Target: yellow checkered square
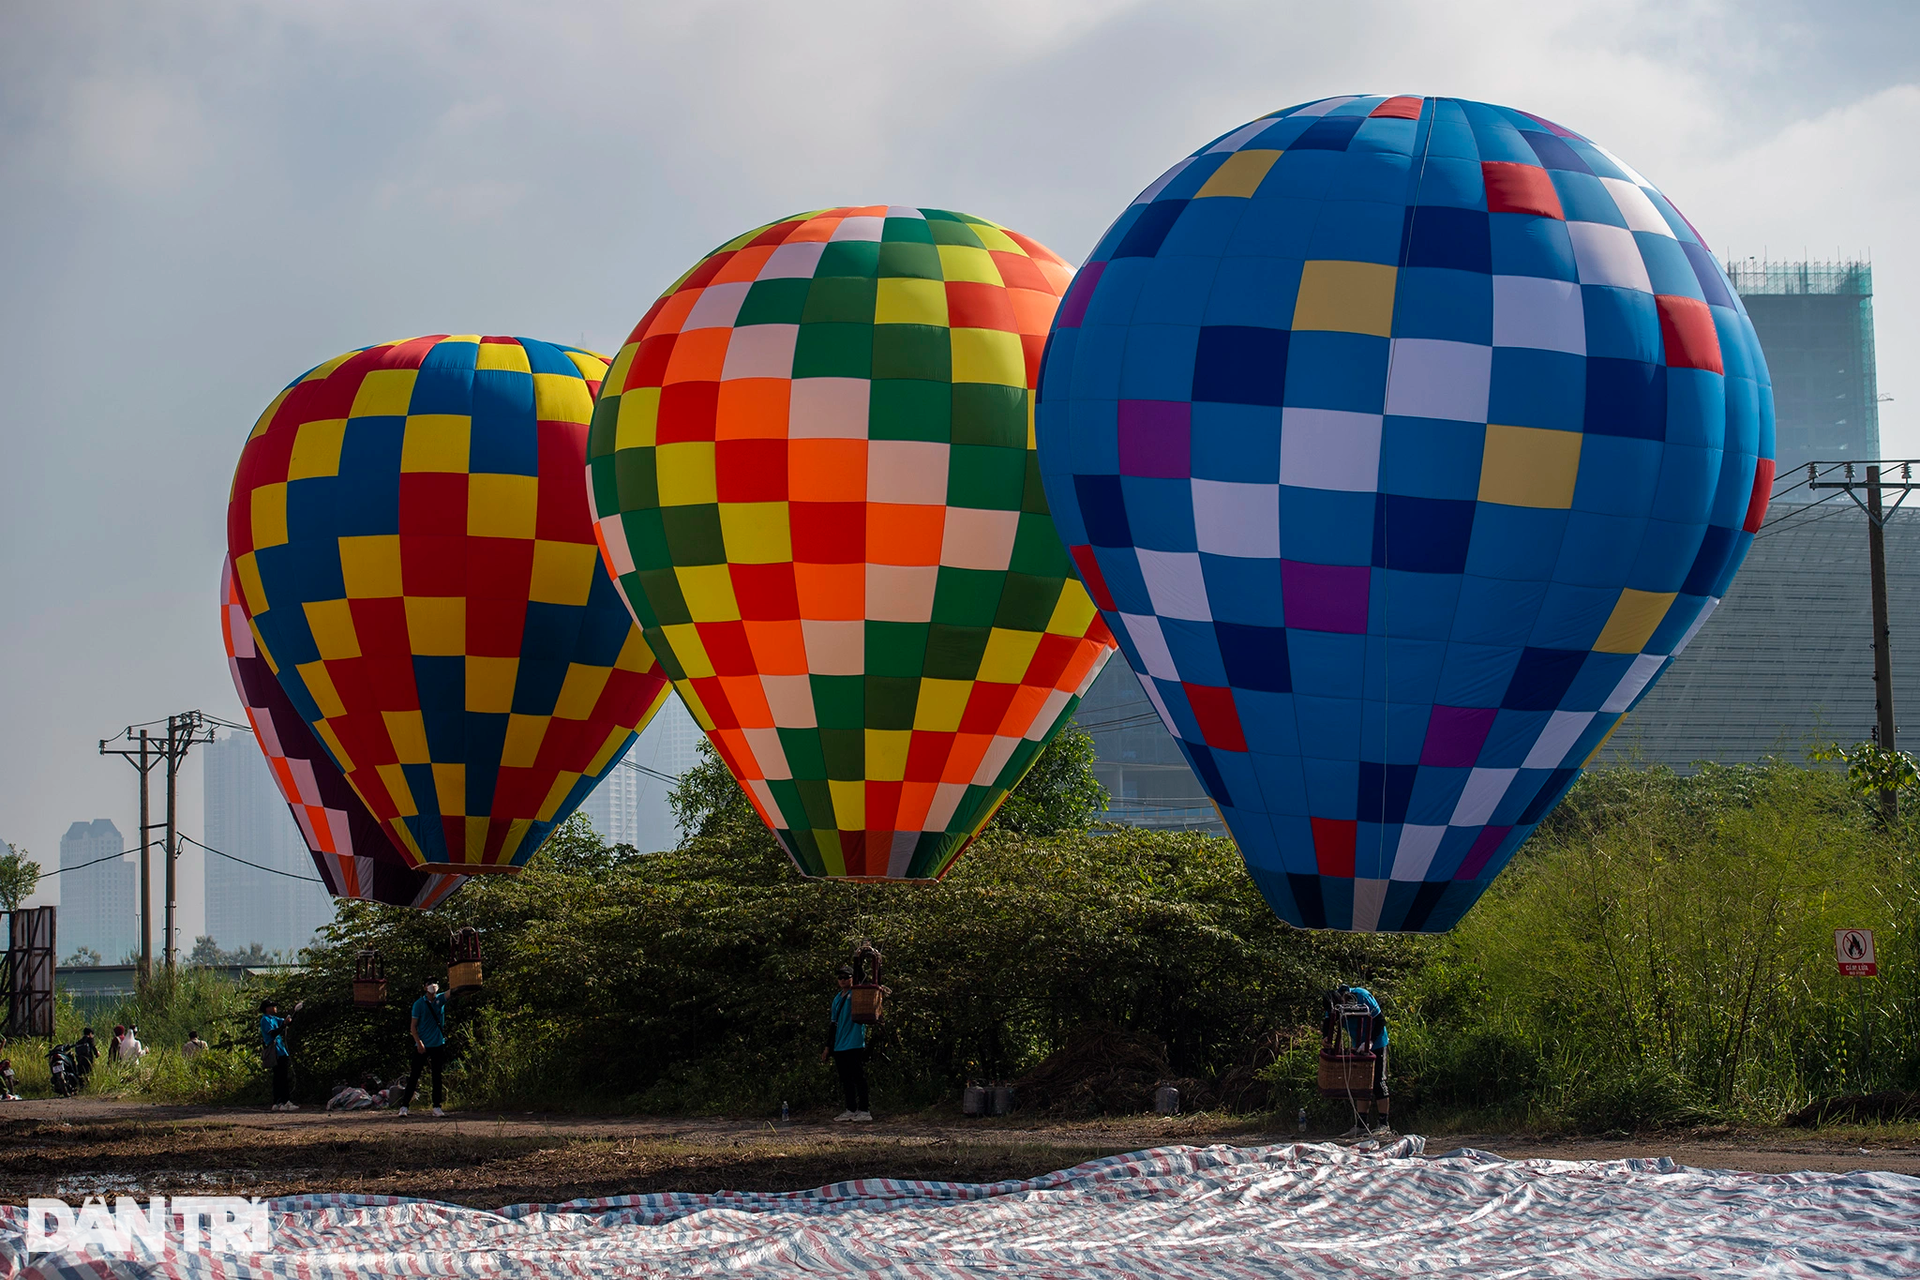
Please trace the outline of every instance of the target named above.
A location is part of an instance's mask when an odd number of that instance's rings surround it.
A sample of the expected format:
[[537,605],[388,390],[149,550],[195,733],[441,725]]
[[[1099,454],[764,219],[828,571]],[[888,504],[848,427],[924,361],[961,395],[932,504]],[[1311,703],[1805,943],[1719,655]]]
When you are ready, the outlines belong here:
[[535,602],[581,606],[588,602],[595,576],[600,571],[597,549],[594,544],[543,540],[535,541],[529,599]]
[[1551,509],[1570,509],[1574,498],[1583,434],[1579,432],[1491,424],[1487,425],[1478,500],[1489,503]]
[[783,563],[792,560],[789,514],[788,504],[782,502],[763,503],[721,503],[718,509],[725,550],[729,562],[757,564]]
[[471,418],[459,415],[410,415],[404,430],[400,469],[403,473],[422,472],[466,473],[469,468]]
[[1305,262],[1292,325],[1295,330],[1323,330],[1390,336],[1397,274],[1394,267],[1370,263],[1318,260]]
[[976,328],[955,328],[950,330],[952,377],[953,383],[983,383],[1026,388],[1025,358],[1020,336],[1017,332]]
[[543,715],[510,714],[500,762],[503,767],[530,768],[534,766],[551,717]]
[[1642,651],[1676,597],[1677,593],[1654,593],[1629,588],[1623,589],[1609,618],[1594,646],[1594,651],[1619,654],[1637,654]]
[[411,650],[417,656],[463,656],[465,652],[465,597],[440,597],[408,596],[404,601]]
[[1251,197],[1282,153],[1277,150],[1247,150],[1230,154],[1223,164],[1207,180],[1195,194],[1194,199],[1213,197]]
[[518,342],[502,343],[491,343],[481,342],[479,346],[475,368],[481,370],[503,370],[531,374],[531,366],[524,348]]
[[661,389],[656,386],[630,389],[620,397],[616,422],[616,450],[654,446]]
[[465,658],[465,709],[470,712],[501,714],[510,713],[517,676],[518,658],[476,656],[470,655]]
[[689,613],[696,622],[734,621],[742,618],[733,590],[728,565],[713,565],[675,567],[674,574]]
[[717,501],[714,442],[708,441],[674,443],[658,446],[655,451],[658,496],[661,506],[710,504]]
[[875,320],[876,324],[899,323],[932,325],[944,327],[948,324],[947,298],[943,282],[916,278],[883,278],[878,281]]
[[350,417],[401,416],[407,415],[417,374],[415,369],[375,369],[363,376],[349,412]]
[[342,536],[337,542],[340,562],[347,598],[352,599],[392,598],[403,595],[399,535]]
[[[288,541],[286,484],[282,483],[258,486],[249,496],[249,513],[253,547],[259,549],[282,545]],[[250,604],[251,611],[258,612],[258,608]]]
[[417,710],[381,711],[387,735],[395,753],[397,764],[425,764],[431,761],[422,713]]
[[1020,683],[1042,638],[1041,632],[1013,630],[997,627],[991,630],[978,673],[978,680],[995,683]]
[[361,657],[361,653],[348,602],[344,599],[303,603],[303,611],[321,661]]
[[475,473],[469,476],[467,532],[469,536],[531,539],[536,535],[538,482],[535,476],[486,473]]
[[563,422],[584,425],[591,421],[593,402],[587,383],[578,377],[554,373],[535,373],[533,377],[535,393],[536,418],[540,421]]
[[958,730],[972,687],[972,681],[923,678],[920,682],[914,725],[915,730],[939,732],[953,732]]
[[553,712],[556,719],[583,720],[589,719],[610,677],[612,668],[575,663],[570,665]]
[[960,245],[941,244],[937,246],[943,277],[947,281],[964,281],[1003,285],[1004,281],[986,249]]
[[311,420],[299,426],[289,458],[287,480],[335,476],[338,472],[340,454],[346,426],[345,419]]

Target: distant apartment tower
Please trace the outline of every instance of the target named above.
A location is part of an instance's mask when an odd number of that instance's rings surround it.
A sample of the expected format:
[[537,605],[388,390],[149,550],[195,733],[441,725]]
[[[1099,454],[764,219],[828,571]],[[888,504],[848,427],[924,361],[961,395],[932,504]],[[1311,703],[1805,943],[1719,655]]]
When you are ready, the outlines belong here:
[[1093,737],[1096,754],[1093,772],[1109,793],[1109,807],[1103,821],[1161,829],[1225,832],[1219,813],[1146,696],[1137,677],[1121,654],[1114,654],[1090,688],[1076,711],[1075,722]]
[[1878,408],[1872,304],[1871,265],[1864,261],[1778,263],[1750,260],[1728,263],[1728,273],[1756,329],[1771,378],[1776,426],[1776,474],[1784,475],[1811,461],[1871,460],[1879,457]]
[[[671,694],[623,758],[580,807],[603,838],[612,844],[629,844],[646,853],[674,848],[680,840],[666,798],[671,785],[652,774],[662,774],[677,777],[696,765],[704,735],[677,695]],[[644,766],[648,773],[627,765]]]
[[[1850,503],[1814,507],[1799,503],[1774,508],[1726,597],[1692,642],[1608,741],[1604,756],[1689,769],[1697,762],[1750,763],[1772,754],[1803,764],[1808,746],[1830,740],[1846,745],[1874,738],[1875,713],[1866,517]],[[1920,717],[1920,513],[1902,511],[1887,519],[1886,558],[1895,714],[1909,727]]]
[[98,818],[88,822],[73,822],[60,841],[60,899],[56,938],[62,962],[85,949],[98,954],[102,963],[119,964],[134,952],[137,934],[137,863],[127,855],[124,840],[116,825],[110,819]]
[[[258,866],[250,866],[211,854],[205,854],[206,931],[225,950],[245,949],[256,941],[269,951],[294,951],[310,942],[315,930],[332,919],[332,902],[316,873],[302,835],[276,785],[261,751],[250,734],[234,733],[209,745],[203,758],[205,843],[211,848]],[[183,950],[192,946],[191,938],[182,940]]]

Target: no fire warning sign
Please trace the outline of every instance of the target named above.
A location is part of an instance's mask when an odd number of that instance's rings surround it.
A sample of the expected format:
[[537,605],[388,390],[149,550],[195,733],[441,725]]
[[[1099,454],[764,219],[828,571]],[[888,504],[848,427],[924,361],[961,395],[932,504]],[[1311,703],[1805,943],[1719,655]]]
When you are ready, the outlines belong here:
[[1835,931],[1836,956],[1839,972],[1843,976],[1877,976],[1877,968],[1872,930],[1842,929]]

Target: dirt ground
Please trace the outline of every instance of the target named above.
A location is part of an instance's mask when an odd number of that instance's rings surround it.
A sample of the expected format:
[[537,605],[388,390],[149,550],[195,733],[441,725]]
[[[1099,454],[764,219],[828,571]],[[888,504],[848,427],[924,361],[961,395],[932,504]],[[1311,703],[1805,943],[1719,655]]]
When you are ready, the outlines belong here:
[[[432,1198],[480,1207],[662,1191],[794,1190],[865,1178],[983,1181],[1027,1177],[1099,1157],[1160,1145],[1225,1143],[1255,1145],[1296,1140],[1294,1132],[1270,1129],[1271,1117],[1128,1117],[1074,1123],[1017,1117],[981,1121],[915,1114],[852,1127],[809,1116],[785,1125],[760,1121],[463,1112],[436,1121],[418,1112],[405,1120],[390,1112],[282,1114],[230,1108],[167,1107],[99,1099],[18,1101],[0,1106],[0,1202],[21,1203],[28,1197],[233,1191],[253,1195],[343,1192]],[[1601,1139],[1427,1133],[1429,1155],[1471,1146],[1515,1159],[1607,1159],[1666,1156],[1686,1165],[1764,1172],[1872,1169],[1920,1176],[1920,1125],[1821,1130],[1702,1130]]]

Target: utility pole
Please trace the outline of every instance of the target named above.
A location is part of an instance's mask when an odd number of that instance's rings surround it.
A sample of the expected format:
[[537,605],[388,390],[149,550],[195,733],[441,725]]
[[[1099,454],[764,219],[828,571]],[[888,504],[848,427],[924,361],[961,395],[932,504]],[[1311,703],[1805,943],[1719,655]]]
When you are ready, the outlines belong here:
[[[120,755],[138,770],[140,782],[139,808],[141,832],[140,899],[141,941],[139,972],[142,983],[151,979],[153,971],[151,845],[155,826],[164,828],[164,890],[165,900],[162,944],[166,969],[170,977],[175,969],[177,889],[176,863],[179,855],[177,782],[179,771],[192,746],[215,740],[203,714],[196,710],[168,716],[166,739],[156,739],[144,728],[137,732],[138,749],[134,749],[135,728],[124,730],[125,746],[109,746],[119,738],[100,741],[100,754]],[[164,761],[166,768],[165,823],[153,824],[150,819],[149,772]]]
[[[1872,633],[1876,721],[1874,735],[1877,743],[1884,751],[1898,750],[1892,681],[1889,612],[1887,599],[1884,524],[1916,486],[1912,477],[1912,460],[1899,462],[1901,480],[1897,483],[1883,482],[1881,464],[1866,466],[1864,483],[1855,482],[1854,463],[1844,463],[1844,478],[1838,481],[1818,479],[1820,466],[1831,468],[1834,464],[1808,463],[1808,485],[1810,489],[1843,489],[1868,517]],[[1879,795],[1883,816],[1890,822],[1897,816],[1897,792],[1887,788]],[[1883,507],[1882,489],[1899,489],[1900,497],[1889,507]],[[1855,490],[1864,488],[1865,500]]]
[[135,731],[130,727],[123,733],[128,745],[124,747],[110,747],[109,743],[119,739],[99,740],[99,754],[118,755],[136,768],[139,780],[140,860],[140,892],[138,913],[142,935],[137,972],[143,984],[151,976],[152,950],[151,911],[151,871],[150,858],[151,838],[149,773],[160,761],[160,757],[152,753],[152,741],[148,730],[142,728],[138,734],[138,750],[131,749]]
[[166,837],[164,938],[165,966],[170,979],[174,973],[177,944],[175,921],[177,904],[176,867],[180,849],[177,831],[177,783],[179,770],[192,745],[214,742],[211,729],[206,726],[202,713],[196,710],[169,716],[166,756]]

